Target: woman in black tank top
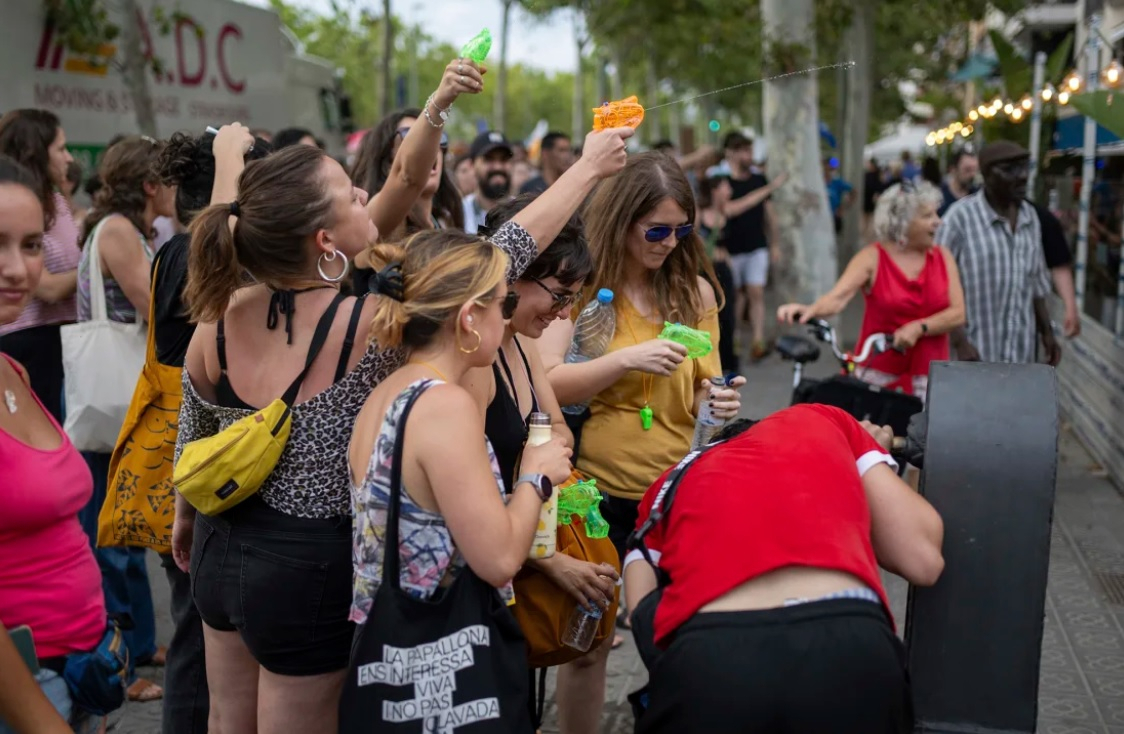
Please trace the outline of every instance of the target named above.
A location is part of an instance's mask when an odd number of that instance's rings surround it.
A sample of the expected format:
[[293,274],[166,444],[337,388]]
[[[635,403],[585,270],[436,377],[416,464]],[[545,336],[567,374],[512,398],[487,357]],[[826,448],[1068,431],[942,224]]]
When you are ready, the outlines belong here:
[[[485,413],[485,432],[493,447],[508,493],[512,488],[520,457],[528,435],[527,420],[532,412],[550,413],[554,432],[573,440],[533,342],[553,320],[570,316],[579,295],[593,265],[580,220],[575,216],[508,292],[516,303],[507,305],[511,314],[497,358],[490,371],[485,367],[468,373],[464,386],[474,394]],[[571,731],[599,731],[605,693],[607,662],[612,643],[607,643],[559,669],[556,699],[560,718]],[[586,563],[560,553],[545,561],[529,561],[559,586],[580,601],[611,599],[618,573],[611,566]],[[485,226],[496,229],[533,201],[538,194],[525,194],[498,205],[489,212]]]

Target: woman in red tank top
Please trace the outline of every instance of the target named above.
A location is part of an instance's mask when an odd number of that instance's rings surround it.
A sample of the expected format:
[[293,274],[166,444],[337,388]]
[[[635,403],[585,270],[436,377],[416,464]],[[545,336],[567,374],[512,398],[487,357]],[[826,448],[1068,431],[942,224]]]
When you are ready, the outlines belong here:
[[949,359],[949,332],[965,323],[964,296],[957,267],[950,253],[933,242],[940,220],[936,212],[941,200],[940,190],[926,182],[892,186],[880,195],[874,215],[874,230],[878,241],[857,252],[832,290],[810,305],[786,304],[778,308],[778,320],[787,323],[807,323],[810,319],[834,316],[843,310],[860,288],[867,301],[859,343],[875,332],[892,334],[896,350],[873,356],[854,374],[865,381],[925,397],[930,361]]

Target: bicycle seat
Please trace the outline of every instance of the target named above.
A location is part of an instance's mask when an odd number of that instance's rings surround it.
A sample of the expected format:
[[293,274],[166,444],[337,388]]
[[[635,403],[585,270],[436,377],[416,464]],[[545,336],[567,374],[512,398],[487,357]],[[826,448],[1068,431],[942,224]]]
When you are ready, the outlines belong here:
[[777,340],[776,347],[777,351],[784,359],[794,361],[801,364],[815,361],[819,358],[820,352],[819,347],[810,340],[804,337],[793,335],[783,335]]

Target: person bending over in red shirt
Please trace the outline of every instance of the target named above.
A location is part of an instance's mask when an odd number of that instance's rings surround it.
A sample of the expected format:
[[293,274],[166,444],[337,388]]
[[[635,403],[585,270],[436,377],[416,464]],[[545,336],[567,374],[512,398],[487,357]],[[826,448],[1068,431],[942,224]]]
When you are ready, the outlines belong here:
[[887,428],[860,423],[839,408],[804,403],[782,410],[759,422],[739,421],[727,427],[710,447],[687,466],[674,493],[657,499],[674,467],[649,488],[639,508],[638,530],[644,528],[657,500],[663,513],[651,523],[643,541],[664,582],[661,595],[644,601],[646,607],[657,601],[653,620],[641,620],[640,600],[657,589],[657,572],[636,549],[625,558],[625,590],[640,648],[659,647],[659,663],[651,666],[649,708],[640,719],[638,732],[708,733],[869,734],[912,732],[913,720],[903,655],[880,578],[879,566],[921,586],[934,585],[943,570],[941,518],[933,508],[896,475],[888,449],[892,436]]

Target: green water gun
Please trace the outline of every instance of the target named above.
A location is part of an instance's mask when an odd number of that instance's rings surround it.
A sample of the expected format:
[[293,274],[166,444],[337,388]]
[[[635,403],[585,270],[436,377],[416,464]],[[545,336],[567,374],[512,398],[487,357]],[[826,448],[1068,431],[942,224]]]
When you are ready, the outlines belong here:
[[603,498],[596,486],[596,479],[587,479],[559,489],[558,506],[558,522],[565,525],[571,524],[574,515],[584,519],[586,535],[591,539],[606,538],[609,533],[609,525],[599,512],[599,505]]
[[462,47],[460,54],[461,58],[470,59],[478,64],[482,64],[490,51],[492,44],[492,36],[489,29],[485,28],[475,36]]
[[691,328],[679,323],[674,324],[665,322],[663,331],[659,334],[659,338],[676,342],[686,347],[688,351],[687,358],[696,359],[707,356],[712,350],[711,336],[709,332]]

